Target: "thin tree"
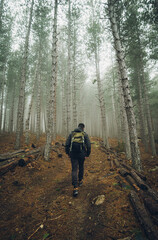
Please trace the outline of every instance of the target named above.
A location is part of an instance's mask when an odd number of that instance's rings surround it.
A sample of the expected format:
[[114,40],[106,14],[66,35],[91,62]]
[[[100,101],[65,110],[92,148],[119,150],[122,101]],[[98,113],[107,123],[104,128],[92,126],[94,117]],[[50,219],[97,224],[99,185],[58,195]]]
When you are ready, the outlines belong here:
[[34,4],[34,0],[32,0],[31,5],[29,19],[29,21],[26,34],[25,41],[23,57],[22,68],[21,79],[20,84],[20,88],[19,99],[18,106],[17,119],[16,134],[15,149],[19,149],[20,145],[20,139],[22,134],[23,128],[24,111],[25,99],[25,90],[26,78],[27,64],[28,56],[29,40],[31,28],[32,21],[33,9]]
[[73,106],[72,104],[73,109],[72,113],[73,117],[72,118],[72,124],[74,129],[77,125],[77,75],[76,71],[77,65],[77,21],[79,18],[79,12],[76,6],[74,4],[72,13],[73,25],[73,53],[72,60],[73,58],[72,69],[72,98]]
[[54,103],[56,100],[55,101],[56,91],[56,81],[57,63],[57,55],[56,57],[57,51],[57,16],[58,2],[59,1],[55,0],[54,13],[53,33],[52,48],[52,77],[50,87],[50,95],[49,106],[48,122],[46,132],[46,143],[45,147],[44,156],[45,160],[48,161],[50,156],[51,145],[53,132],[52,131],[52,126],[54,118],[53,113],[57,110],[54,110],[55,106]]
[[67,137],[70,131],[71,111],[70,112],[71,106],[71,73],[72,69],[71,68],[71,57],[72,59],[71,52],[71,27],[72,23],[71,20],[72,22],[71,15],[71,0],[68,0],[68,60],[67,65],[68,69],[67,80],[67,103],[66,108],[67,112],[67,116],[66,127],[67,125],[66,132]]
[[98,90],[98,96],[101,113],[102,126],[102,130],[103,140],[106,147],[109,148],[109,143],[107,133],[107,126],[106,113],[104,95],[103,88],[100,76],[100,55],[99,57],[100,51],[100,42],[101,44],[100,36],[99,36],[101,32],[100,24],[99,22],[94,15],[94,7],[93,0],[91,0],[92,8],[92,18],[91,25],[88,30],[90,35],[91,35],[91,47],[90,45],[91,50],[94,54],[95,63],[96,77],[97,84]]
[[28,113],[25,124],[25,142],[28,146],[29,142],[29,125],[30,121],[31,113],[32,108],[35,94],[37,83],[36,85],[37,79],[37,67],[38,63],[35,68],[35,74],[33,86],[32,91],[31,98],[28,110]]
[[125,102],[125,106],[127,117],[129,129],[130,143],[131,146],[132,164],[134,168],[140,171],[142,168],[140,157],[140,152],[138,144],[138,140],[136,126],[136,122],[134,113],[133,108],[132,97],[131,99],[129,84],[128,80],[126,64],[125,64],[123,48],[122,48],[116,19],[116,15],[115,10],[114,1],[110,0],[108,0],[108,12],[111,28],[114,41],[114,45],[116,53],[117,61],[118,61],[119,69],[121,77],[121,86],[123,90],[124,98]]

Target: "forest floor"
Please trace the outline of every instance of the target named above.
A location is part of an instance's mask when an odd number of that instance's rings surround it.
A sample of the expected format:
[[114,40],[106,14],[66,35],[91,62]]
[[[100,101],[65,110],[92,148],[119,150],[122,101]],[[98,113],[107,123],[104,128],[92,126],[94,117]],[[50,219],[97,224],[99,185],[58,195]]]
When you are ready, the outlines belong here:
[[[79,194],[75,199],[72,195],[71,174],[71,167],[70,160],[64,151],[64,145],[60,149],[62,156],[60,159],[56,152],[52,151],[50,161],[46,162],[41,155],[34,159],[30,163],[23,167],[18,166],[4,175],[0,177],[0,240],[51,240],[112,240],[124,239],[129,240],[140,240],[147,239],[142,231],[140,224],[138,222],[128,196],[131,189],[130,185],[121,177],[124,182],[126,187],[122,187],[118,184],[117,177],[119,175],[117,167],[111,171],[107,153],[102,151],[100,146],[101,138],[91,137],[92,151],[90,157],[85,159],[85,167],[84,182],[83,186],[79,188]],[[158,168],[154,168],[158,165],[158,158],[144,152],[140,143],[141,151],[141,157],[143,165],[143,169],[147,178],[147,184],[154,190],[158,191]],[[15,136],[5,135],[0,135],[0,154],[14,151]],[[118,150],[118,143],[116,139],[110,139],[110,145],[114,151]],[[96,205],[96,200],[99,195],[104,195],[105,198],[101,205]],[[118,152],[117,155],[120,160],[126,161],[124,152]],[[36,146],[42,146],[45,142],[44,135]],[[56,141],[64,143],[65,139],[58,137]],[[30,143],[35,143],[35,139],[33,136]],[[28,148],[24,143],[21,148]],[[32,149],[30,144],[29,149]]]

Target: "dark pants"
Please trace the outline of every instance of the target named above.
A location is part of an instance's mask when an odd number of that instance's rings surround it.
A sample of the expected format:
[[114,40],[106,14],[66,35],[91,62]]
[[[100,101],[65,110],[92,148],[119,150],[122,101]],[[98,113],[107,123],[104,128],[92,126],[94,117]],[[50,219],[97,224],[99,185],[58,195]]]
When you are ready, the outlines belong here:
[[[71,156],[72,172],[72,185],[75,187],[79,186],[78,185],[78,179],[80,182],[83,178],[84,170],[84,163],[85,157],[81,154],[82,155],[75,156]],[[78,172],[78,168],[79,166],[79,170]]]

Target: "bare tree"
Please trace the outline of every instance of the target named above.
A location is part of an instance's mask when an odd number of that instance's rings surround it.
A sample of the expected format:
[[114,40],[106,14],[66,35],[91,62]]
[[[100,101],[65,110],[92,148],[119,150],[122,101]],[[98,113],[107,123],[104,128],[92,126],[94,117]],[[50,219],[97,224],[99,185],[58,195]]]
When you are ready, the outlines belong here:
[[72,22],[71,15],[71,0],[68,0],[68,61],[67,65],[68,63],[68,67],[67,84],[67,103],[66,107],[67,111],[67,119],[66,124],[67,128],[66,131],[67,137],[70,131],[71,111],[70,113],[71,105],[71,24],[72,26],[71,20]]
[[117,61],[118,61],[119,69],[121,77],[121,86],[123,90],[124,99],[125,103],[125,106],[127,117],[129,129],[130,143],[131,147],[132,163],[134,168],[140,171],[142,169],[140,157],[140,153],[138,143],[135,115],[134,115],[132,99],[131,98],[128,79],[127,72],[126,64],[125,64],[123,48],[122,47],[116,20],[115,11],[114,1],[110,0],[108,0],[108,13],[111,26],[112,33],[114,41],[114,45],[116,53]]
[[48,122],[46,132],[46,144],[45,146],[44,157],[47,162],[49,159],[51,147],[52,137],[53,133],[52,130],[52,126],[54,118],[56,118],[56,114],[55,116],[53,115],[56,111],[56,109],[54,109],[56,105],[54,104],[56,100],[55,98],[56,96],[56,80],[57,62],[57,55],[56,57],[57,51],[57,16],[58,2],[59,1],[55,0],[54,13],[54,17],[53,32],[52,51],[52,77],[50,87],[50,96],[49,105],[48,110],[49,108],[48,118]]
[[109,148],[108,135],[107,130],[107,126],[106,111],[105,106],[104,93],[102,84],[100,76],[100,37],[100,31],[101,31],[99,22],[94,14],[94,5],[93,0],[91,0],[92,10],[92,21],[90,29],[89,27],[89,32],[91,35],[91,43],[92,51],[94,54],[95,63],[96,77],[97,84],[98,90],[98,96],[100,109],[101,113],[102,131],[103,141],[107,148]]
[[20,139],[22,134],[23,128],[24,111],[25,99],[25,90],[26,76],[27,62],[28,56],[29,38],[31,29],[32,19],[33,12],[34,0],[32,0],[31,5],[29,19],[28,28],[27,26],[27,31],[25,39],[24,51],[23,55],[22,70],[20,85],[19,101],[18,106],[17,120],[16,133],[15,149],[19,149],[20,145]]

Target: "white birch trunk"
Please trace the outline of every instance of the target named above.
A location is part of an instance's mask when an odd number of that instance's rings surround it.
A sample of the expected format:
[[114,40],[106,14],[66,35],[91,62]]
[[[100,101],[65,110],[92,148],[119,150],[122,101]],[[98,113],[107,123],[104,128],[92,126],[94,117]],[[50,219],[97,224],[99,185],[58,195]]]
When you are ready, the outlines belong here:
[[132,99],[131,98],[128,80],[126,65],[124,59],[124,55],[123,50],[122,48],[119,34],[115,16],[113,2],[110,0],[108,0],[108,7],[109,15],[114,42],[115,49],[121,77],[121,82],[123,90],[126,111],[129,129],[130,143],[131,147],[132,163],[133,167],[138,170],[140,171],[142,169],[140,157],[140,153],[138,143],[135,115],[134,115]]
[[31,27],[32,22],[32,18],[33,10],[34,0],[32,0],[30,12],[29,21],[27,32],[25,40],[24,53],[22,67],[22,72],[20,84],[19,102],[18,105],[17,122],[16,130],[16,134],[15,149],[19,149],[20,147],[20,142],[21,134],[23,130],[23,122],[24,114],[25,96],[25,91],[26,75],[27,61],[28,57],[29,39]]
[[122,86],[121,82],[121,78],[120,71],[118,71],[119,79],[119,92],[120,104],[121,126],[122,134],[125,145],[125,150],[127,158],[127,159],[131,159],[132,158],[131,153],[130,139],[129,134],[129,130],[126,111],[125,105],[125,101],[124,99]]

